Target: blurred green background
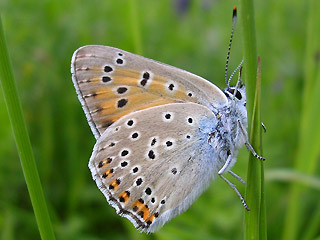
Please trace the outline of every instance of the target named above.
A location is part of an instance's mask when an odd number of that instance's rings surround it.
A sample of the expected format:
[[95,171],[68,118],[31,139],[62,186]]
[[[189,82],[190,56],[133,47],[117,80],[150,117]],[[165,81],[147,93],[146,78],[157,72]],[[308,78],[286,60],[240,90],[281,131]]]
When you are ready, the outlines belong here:
[[[11,1],[0,0],[0,6],[7,42],[17,84],[40,176],[57,239],[242,239],[244,228],[244,208],[236,195],[221,179],[217,179],[189,210],[169,222],[157,234],[140,234],[127,219],[119,217],[107,203],[93,181],[87,165],[95,141],[78,100],[71,80],[70,65],[72,53],[81,46],[89,44],[102,44],[127,50],[190,71],[211,81],[221,88],[225,88],[224,73],[226,55],[231,29],[232,8],[239,1],[223,0],[201,0],[197,1],[177,0],[151,1],[145,0],[93,1],[51,1],[47,0]],[[306,110],[318,93],[312,91],[320,80],[319,60],[320,56],[319,39],[320,21],[309,20],[311,15],[320,15],[320,8],[309,7],[317,1],[260,0],[255,2],[258,53],[261,57],[262,67],[262,119],[267,128],[267,133],[263,134],[263,148],[266,161],[266,192],[268,239],[285,239],[284,231],[295,231],[297,239],[320,239],[320,204],[319,137],[320,109],[313,106],[311,121]],[[0,93],[0,239],[36,239],[40,238],[11,130],[3,97]],[[242,48],[240,22],[239,16],[231,53],[230,72],[242,61]],[[247,169],[248,150],[242,148],[233,171],[245,178]],[[312,79],[309,83],[309,91],[304,91],[309,73]],[[312,143],[302,148],[306,138]],[[238,185],[239,190],[244,194],[244,186]],[[312,156],[303,154],[311,150]],[[295,218],[298,224],[289,223]]]

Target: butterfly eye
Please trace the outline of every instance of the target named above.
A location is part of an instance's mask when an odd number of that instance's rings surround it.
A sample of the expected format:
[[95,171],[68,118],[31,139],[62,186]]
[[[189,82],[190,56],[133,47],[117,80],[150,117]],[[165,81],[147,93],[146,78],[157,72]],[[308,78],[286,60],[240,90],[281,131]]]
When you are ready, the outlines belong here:
[[[236,95],[235,93],[235,97],[239,100],[243,99],[242,98],[242,93],[241,95],[240,91],[237,90]],[[236,90],[234,88],[231,88],[227,90],[232,94],[234,94],[234,90]]]
[[237,90],[235,97],[239,100],[243,99],[242,98],[242,94],[238,91]]

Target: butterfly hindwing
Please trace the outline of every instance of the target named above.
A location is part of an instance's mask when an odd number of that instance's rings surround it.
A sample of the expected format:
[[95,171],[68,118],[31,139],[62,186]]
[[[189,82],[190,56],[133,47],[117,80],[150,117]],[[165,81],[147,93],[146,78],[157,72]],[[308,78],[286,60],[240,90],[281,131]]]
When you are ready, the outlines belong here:
[[116,209],[118,214],[128,218],[139,230],[146,232],[152,232],[156,230],[169,220],[187,209],[208,185],[213,176],[223,164],[217,160],[214,152],[208,142],[210,132],[217,122],[217,118],[207,107],[193,103],[171,103],[131,113],[119,119],[103,133],[96,143],[89,163],[89,167],[98,186],[112,206]]
[[227,101],[226,97],[221,90],[211,83],[204,79],[195,75],[180,69],[115,48],[104,46],[90,45],[79,48],[74,54],[71,65],[73,81],[77,91],[80,102],[81,102],[94,135],[98,139],[107,128],[123,116],[135,111],[165,104],[174,103],[194,102],[211,108],[226,103]]

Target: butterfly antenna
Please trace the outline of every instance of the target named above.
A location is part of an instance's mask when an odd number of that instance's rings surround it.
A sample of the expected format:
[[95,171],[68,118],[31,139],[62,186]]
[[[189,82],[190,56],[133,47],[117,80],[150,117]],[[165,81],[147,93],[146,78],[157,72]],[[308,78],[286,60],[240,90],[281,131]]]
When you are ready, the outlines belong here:
[[243,59],[240,64],[238,66],[233,72],[230,76],[228,80],[227,85],[230,86],[230,82],[234,75],[239,69],[241,67],[242,69],[242,65],[244,61]]
[[234,93],[233,96],[234,98],[238,90],[238,88],[242,86],[243,84],[241,79],[242,71],[243,67],[241,67],[239,73],[239,75],[237,83],[235,87]]
[[227,57],[225,71],[225,79],[228,87],[231,87],[229,86],[228,75],[228,67],[230,55],[231,48],[234,32],[236,22],[237,14],[237,9],[235,6],[233,9],[232,26],[232,30],[229,43]]

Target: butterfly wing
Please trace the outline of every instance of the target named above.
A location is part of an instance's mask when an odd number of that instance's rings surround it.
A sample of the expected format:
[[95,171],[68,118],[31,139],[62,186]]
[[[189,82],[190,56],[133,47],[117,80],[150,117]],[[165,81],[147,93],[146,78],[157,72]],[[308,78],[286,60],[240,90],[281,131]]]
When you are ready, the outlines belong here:
[[80,101],[85,112],[92,131],[97,139],[101,136],[105,129],[123,116],[135,111],[165,104],[172,103],[194,102],[211,108],[227,103],[227,99],[223,92],[213,84],[202,78],[180,69],[161,63],[118,49],[106,46],[90,45],[79,48],[74,54],[72,58],[71,68],[73,81]]
[[146,232],[153,232],[162,226],[169,220],[187,209],[208,185],[213,176],[223,165],[216,156],[214,150],[208,143],[209,135],[215,127],[217,120],[216,116],[206,107],[195,103],[171,103],[131,113],[119,119],[103,133],[96,143],[89,164],[92,175],[98,186],[112,206],[116,209],[117,213],[127,218],[140,230]]

